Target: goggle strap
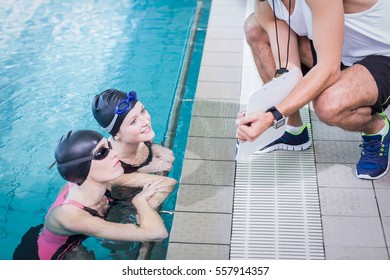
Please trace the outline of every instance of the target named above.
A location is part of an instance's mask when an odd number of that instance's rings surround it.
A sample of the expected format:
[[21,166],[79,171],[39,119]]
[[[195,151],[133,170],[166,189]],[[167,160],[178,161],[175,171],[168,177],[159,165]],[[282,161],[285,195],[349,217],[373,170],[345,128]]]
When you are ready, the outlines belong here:
[[94,159],[94,156],[87,156],[89,157],[85,157],[73,160],[63,163],[57,163],[58,166],[64,167],[78,164]]
[[103,128],[105,131],[110,133],[112,130],[115,124],[118,117],[118,113],[117,115],[116,113],[114,117],[108,126]]

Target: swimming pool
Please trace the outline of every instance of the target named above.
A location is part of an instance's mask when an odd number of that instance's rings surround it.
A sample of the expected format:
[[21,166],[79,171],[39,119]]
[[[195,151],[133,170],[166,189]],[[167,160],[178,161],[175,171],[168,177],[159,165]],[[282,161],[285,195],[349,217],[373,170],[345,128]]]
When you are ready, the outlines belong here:
[[[135,90],[151,114],[156,135],[155,142],[163,142],[170,119],[171,109],[177,88],[197,5],[197,0],[167,0],[151,1],[119,0],[115,1],[87,0],[81,2],[48,0],[10,1],[0,5],[0,180],[1,184],[0,191],[0,259],[10,259],[23,234],[32,226],[42,223],[45,214],[64,182],[55,169],[47,169],[53,161],[53,151],[56,142],[61,135],[72,129],[92,129],[103,132],[94,121],[90,108],[91,97],[107,88],[116,88],[124,91]],[[93,248],[98,259],[128,258],[129,254],[121,255],[115,253],[115,246],[102,246],[100,241],[90,237],[85,245]],[[175,164],[173,175],[178,180],[180,167]],[[183,143],[187,135],[180,133],[178,142]]]

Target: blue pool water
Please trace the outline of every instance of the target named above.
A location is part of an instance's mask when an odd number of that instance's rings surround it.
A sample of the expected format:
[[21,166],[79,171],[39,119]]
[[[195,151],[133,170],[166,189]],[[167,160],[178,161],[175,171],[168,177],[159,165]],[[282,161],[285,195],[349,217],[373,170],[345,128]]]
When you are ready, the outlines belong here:
[[[176,92],[191,27],[193,23],[197,4],[197,0],[160,0],[152,1],[120,0],[112,1],[100,0],[70,1],[40,0],[10,0],[1,3],[0,8],[0,208],[0,259],[10,259],[23,234],[32,226],[42,223],[47,210],[55,198],[64,181],[54,169],[47,169],[53,161],[53,152],[56,142],[62,134],[75,129],[93,129],[103,133],[94,120],[91,111],[91,100],[94,95],[108,88],[116,88],[124,91],[135,90],[151,115],[157,143],[163,142],[170,119],[171,109]],[[85,245],[93,249],[98,259],[129,258],[129,254],[115,254],[115,246],[101,245],[101,241],[90,238]],[[181,158],[185,145],[186,133],[176,135],[174,149],[177,161],[170,175],[179,180]],[[182,118],[179,122],[179,130],[186,132],[188,120]],[[189,77],[189,89],[193,91],[197,73]],[[191,104],[180,108],[190,118]],[[164,247],[160,245],[162,251],[155,258],[162,258]],[[163,207],[174,208],[172,198],[170,204]],[[168,224],[171,217],[165,217]]]

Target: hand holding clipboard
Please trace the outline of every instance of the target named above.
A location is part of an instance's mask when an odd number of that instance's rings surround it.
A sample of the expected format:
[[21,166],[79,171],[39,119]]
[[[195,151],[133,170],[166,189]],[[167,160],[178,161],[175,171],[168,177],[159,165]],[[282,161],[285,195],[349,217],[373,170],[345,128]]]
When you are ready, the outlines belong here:
[[[297,68],[295,68],[290,71],[265,84],[260,88],[251,93],[248,102],[246,110],[246,116],[255,112],[264,112],[273,106],[276,106],[284,100],[300,81],[302,77],[302,72]],[[253,142],[246,141],[239,144],[237,153],[236,160],[244,159],[282,136],[285,131],[287,120],[284,125],[277,128],[270,127],[265,131]]]

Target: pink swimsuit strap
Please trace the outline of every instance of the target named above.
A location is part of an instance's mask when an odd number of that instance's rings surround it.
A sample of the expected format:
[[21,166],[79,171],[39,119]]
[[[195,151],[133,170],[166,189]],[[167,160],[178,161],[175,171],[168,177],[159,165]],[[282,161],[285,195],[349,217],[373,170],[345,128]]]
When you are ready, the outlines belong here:
[[73,205],[81,209],[84,209],[84,205],[79,202],[78,202],[74,200],[65,200],[62,204],[62,205],[69,204]]

